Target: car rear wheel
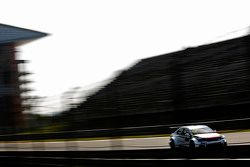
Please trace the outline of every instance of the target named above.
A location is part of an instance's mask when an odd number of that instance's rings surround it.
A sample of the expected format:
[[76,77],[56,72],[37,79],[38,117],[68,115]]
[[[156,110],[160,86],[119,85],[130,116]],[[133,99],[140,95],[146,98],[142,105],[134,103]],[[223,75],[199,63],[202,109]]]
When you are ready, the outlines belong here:
[[174,140],[171,139],[170,142],[170,147],[171,149],[175,149],[176,147]]

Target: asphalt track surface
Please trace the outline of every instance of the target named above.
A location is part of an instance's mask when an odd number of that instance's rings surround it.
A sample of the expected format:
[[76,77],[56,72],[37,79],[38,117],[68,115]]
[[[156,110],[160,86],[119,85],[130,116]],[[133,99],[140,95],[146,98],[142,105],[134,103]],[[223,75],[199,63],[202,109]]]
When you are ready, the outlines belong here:
[[[228,133],[224,134],[228,142],[228,147],[224,148],[218,147],[195,149],[179,149],[173,150],[169,149],[168,143],[169,137],[163,137],[141,138],[120,139],[87,141],[48,142],[42,143],[43,142],[15,143],[1,143],[0,150],[0,166],[27,166],[25,167],[34,166],[39,167],[50,166],[75,167],[120,166],[174,166],[193,165],[199,163],[203,164],[204,163],[196,160],[216,160],[214,164],[218,165],[217,160],[223,160],[223,164],[225,164],[225,160],[250,160],[250,132],[241,132],[239,133]],[[230,161],[227,165],[239,165],[239,161]]]
[[[96,151],[119,150],[128,150],[163,149],[169,149],[169,137],[150,137],[146,138],[131,138],[109,139],[101,140],[79,141],[71,141],[49,142],[0,142],[0,151]],[[226,133],[224,134],[228,142],[228,146],[239,145],[250,145],[250,132],[240,132],[236,133]]]

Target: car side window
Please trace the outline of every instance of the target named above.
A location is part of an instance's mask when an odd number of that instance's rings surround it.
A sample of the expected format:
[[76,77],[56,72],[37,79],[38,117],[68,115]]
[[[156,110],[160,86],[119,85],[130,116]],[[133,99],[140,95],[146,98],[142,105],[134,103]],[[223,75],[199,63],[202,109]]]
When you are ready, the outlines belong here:
[[183,131],[182,135],[188,136],[189,134],[189,130],[185,128]]
[[176,134],[181,135],[183,130],[182,128],[180,129],[176,132]]

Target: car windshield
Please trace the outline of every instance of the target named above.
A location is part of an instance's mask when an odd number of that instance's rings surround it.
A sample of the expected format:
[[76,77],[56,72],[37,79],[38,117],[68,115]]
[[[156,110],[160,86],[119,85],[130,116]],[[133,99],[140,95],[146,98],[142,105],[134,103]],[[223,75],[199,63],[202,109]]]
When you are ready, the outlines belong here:
[[213,130],[211,128],[207,127],[203,127],[201,128],[193,129],[190,131],[194,134],[202,134],[209,133],[213,133]]

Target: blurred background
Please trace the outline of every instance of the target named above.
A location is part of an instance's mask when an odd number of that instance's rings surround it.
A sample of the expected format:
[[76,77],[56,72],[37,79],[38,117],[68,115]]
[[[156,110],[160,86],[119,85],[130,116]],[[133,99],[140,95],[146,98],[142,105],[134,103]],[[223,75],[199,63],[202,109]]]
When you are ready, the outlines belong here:
[[177,128],[183,125],[206,124],[219,132],[228,134],[229,144],[249,144],[250,114],[248,110],[250,106],[250,59],[249,10],[247,1],[208,1],[204,2],[194,1],[140,1],[87,1],[77,0],[73,2],[65,0],[45,1],[37,1],[25,0],[21,2],[14,0],[9,0],[4,2],[0,11],[1,16],[0,33],[0,147],[1,151],[18,150],[34,151],[59,150],[108,150],[168,148],[169,135]]

